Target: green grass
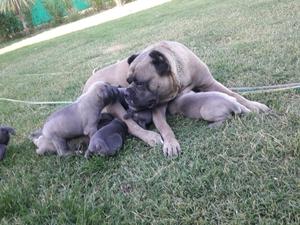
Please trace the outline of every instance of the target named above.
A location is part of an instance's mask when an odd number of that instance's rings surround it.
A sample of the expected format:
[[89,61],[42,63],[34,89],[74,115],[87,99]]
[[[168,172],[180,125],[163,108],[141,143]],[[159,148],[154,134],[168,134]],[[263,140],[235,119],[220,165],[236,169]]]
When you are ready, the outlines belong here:
[[[184,155],[175,159],[164,158],[160,147],[150,148],[136,138],[129,138],[118,156],[110,158],[94,158],[88,161],[81,157],[60,158],[56,156],[41,157],[36,155],[34,145],[27,140],[27,134],[39,127],[56,106],[33,106],[4,102],[0,102],[0,123],[16,127],[17,135],[12,139],[6,159],[0,165],[0,224],[7,224],[288,224],[300,224],[300,181],[299,177],[300,157],[300,91],[286,91],[286,92],[249,95],[245,97],[265,103],[278,113],[278,117],[255,114],[229,121],[219,129],[209,129],[206,122],[192,120],[177,116],[168,119],[181,145]],[[95,67],[109,65],[144,48],[150,44],[163,39],[175,40],[185,44],[207,63],[217,80],[230,87],[239,86],[256,86],[295,82],[300,81],[300,24],[299,3],[292,0],[258,0],[246,1],[232,0],[222,1],[200,0],[176,1],[105,24],[11,52],[0,56],[0,97],[31,100],[73,100],[80,95],[83,85]]]

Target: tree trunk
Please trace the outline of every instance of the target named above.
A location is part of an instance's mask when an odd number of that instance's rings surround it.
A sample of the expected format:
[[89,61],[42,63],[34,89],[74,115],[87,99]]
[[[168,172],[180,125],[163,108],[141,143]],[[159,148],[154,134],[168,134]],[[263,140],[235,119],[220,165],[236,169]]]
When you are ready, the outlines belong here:
[[114,0],[116,4],[116,6],[122,6],[122,0]]
[[22,24],[23,28],[23,32],[24,31],[26,35],[30,34],[29,29],[27,26],[27,24],[25,18],[25,17],[21,11],[20,8],[19,2],[15,2],[15,11],[18,18]]
[[27,24],[24,16],[21,12],[18,16],[18,17],[21,22],[23,27],[23,30],[27,36],[28,35],[30,34],[29,29],[27,26]]

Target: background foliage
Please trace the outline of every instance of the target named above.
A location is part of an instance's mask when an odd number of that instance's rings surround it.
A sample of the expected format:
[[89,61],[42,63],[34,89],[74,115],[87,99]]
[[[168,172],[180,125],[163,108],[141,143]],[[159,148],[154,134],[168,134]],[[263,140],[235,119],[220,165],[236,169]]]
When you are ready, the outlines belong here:
[[21,24],[15,16],[11,14],[6,14],[0,13],[0,41],[1,39],[1,38],[6,39],[13,38],[16,34],[22,30],[22,26]]
[[[81,0],[81,2],[72,0],[23,0],[27,1],[30,8],[25,7],[21,7],[21,11],[24,15],[24,17],[26,24],[30,30],[31,34],[35,32],[35,30],[39,30],[44,27],[47,28],[74,21],[97,12],[111,8],[117,5],[121,5],[132,1],[134,0]],[[22,26],[18,20],[16,14],[4,12],[0,16],[0,40],[5,41],[3,40],[11,39],[17,36],[26,35],[26,33],[21,33],[22,29]],[[84,13],[79,13],[77,6],[84,7],[84,4],[90,9]],[[89,3],[91,6],[91,8],[88,7]],[[8,1],[15,1],[13,0],[5,0]]]

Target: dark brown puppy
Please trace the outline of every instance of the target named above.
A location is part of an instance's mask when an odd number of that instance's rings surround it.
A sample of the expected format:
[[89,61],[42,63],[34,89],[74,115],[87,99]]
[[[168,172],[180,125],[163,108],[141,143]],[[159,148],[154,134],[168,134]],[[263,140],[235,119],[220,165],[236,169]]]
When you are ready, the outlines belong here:
[[[253,101],[248,100],[238,94],[233,92],[214,79],[205,63],[200,60],[192,51],[182,44],[177,42],[163,41],[150,46],[139,53],[115,64],[95,72],[87,81],[84,88],[84,92],[95,82],[101,80],[117,86],[128,87],[126,96],[129,107],[133,110],[137,110],[153,108],[153,122],[163,138],[163,151],[165,155],[172,156],[176,156],[180,151],[180,146],[172,130],[166,121],[166,113],[167,103],[178,95],[186,93],[192,90],[197,91],[216,91],[225,93],[236,98],[238,102],[246,107],[251,111],[257,112],[261,111],[264,112],[270,110],[266,105]],[[138,126],[132,119],[124,120],[123,118],[127,111],[118,103],[117,103],[107,107],[107,110],[126,123],[131,134],[141,139],[152,146],[160,142],[160,136],[156,133],[152,131],[147,131]]]
[[10,135],[15,135],[15,130],[13,128],[6,126],[0,126],[0,160],[3,160],[5,156],[8,144],[10,139]]

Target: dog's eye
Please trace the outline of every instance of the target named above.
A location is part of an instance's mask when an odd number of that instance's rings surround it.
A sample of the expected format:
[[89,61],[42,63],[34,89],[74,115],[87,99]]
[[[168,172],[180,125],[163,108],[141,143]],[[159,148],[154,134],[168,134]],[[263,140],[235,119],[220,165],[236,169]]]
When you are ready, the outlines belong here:
[[129,77],[128,79],[127,77],[127,82],[130,84],[135,80],[131,77]]
[[135,80],[137,81],[134,81],[135,85],[140,86],[145,86],[146,84],[146,82],[139,81]]
[[143,82],[136,82],[134,83],[138,86],[142,86],[143,84]]

